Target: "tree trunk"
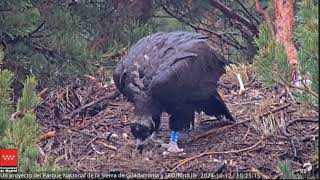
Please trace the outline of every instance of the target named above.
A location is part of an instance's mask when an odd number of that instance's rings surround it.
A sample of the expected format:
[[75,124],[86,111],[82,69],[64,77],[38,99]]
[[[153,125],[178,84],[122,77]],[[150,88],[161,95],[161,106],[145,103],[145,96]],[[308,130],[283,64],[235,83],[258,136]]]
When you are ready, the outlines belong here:
[[291,73],[291,80],[293,80],[297,79],[297,72],[298,58],[297,51],[294,44],[293,40],[294,20],[294,14],[293,10],[294,10],[293,6],[294,0],[275,0],[274,2],[275,16],[275,20],[274,24],[275,28],[275,32],[276,40],[283,44],[286,50],[288,63],[290,65]]

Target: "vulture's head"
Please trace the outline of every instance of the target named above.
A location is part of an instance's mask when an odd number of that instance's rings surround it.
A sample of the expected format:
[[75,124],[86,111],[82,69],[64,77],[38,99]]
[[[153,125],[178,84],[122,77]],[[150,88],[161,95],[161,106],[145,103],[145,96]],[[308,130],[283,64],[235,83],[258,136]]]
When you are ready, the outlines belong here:
[[134,121],[130,124],[131,132],[134,137],[136,140],[136,144],[141,154],[143,149],[144,144],[146,144],[150,138],[155,129],[155,125],[153,121],[151,116],[136,116]]

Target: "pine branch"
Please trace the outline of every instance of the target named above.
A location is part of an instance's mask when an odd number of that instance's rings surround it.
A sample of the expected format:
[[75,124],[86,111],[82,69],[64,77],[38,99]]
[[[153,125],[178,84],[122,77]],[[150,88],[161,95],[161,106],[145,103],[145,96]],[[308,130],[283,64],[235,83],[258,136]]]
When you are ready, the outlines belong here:
[[250,13],[246,7],[239,1],[241,0],[236,0],[236,1],[242,8],[249,16],[250,17],[255,20],[256,23],[259,24],[259,20],[251,13]]
[[262,10],[260,7],[260,5],[259,0],[256,0],[255,2],[256,6],[255,9],[256,7],[256,12],[264,17],[265,22],[270,25],[271,25],[271,22],[270,17],[267,11],[266,10]]
[[258,34],[258,30],[256,26],[252,24],[249,20],[236,13],[231,9],[220,2],[221,1],[215,0],[210,0],[209,3],[214,7],[218,9],[229,18],[232,19],[234,19],[247,27],[254,33],[252,34]]

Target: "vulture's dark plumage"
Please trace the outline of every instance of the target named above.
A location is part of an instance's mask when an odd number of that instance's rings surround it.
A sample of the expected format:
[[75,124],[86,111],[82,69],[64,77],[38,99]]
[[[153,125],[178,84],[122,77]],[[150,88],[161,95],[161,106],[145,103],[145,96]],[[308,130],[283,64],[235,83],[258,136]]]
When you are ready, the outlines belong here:
[[225,71],[224,67],[227,62],[224,57],[219,54],[206,44],[207,36],[198,33],[184,32],[175,32],[165,33],[161,32],[143,38],[136,43],[129,51],[127,57],[118,63],[113,75],[115,84],[120,91],[133,103],[135,108],[134,112],[135,116],[131,124],[131,131],[133,135],[138,141],[138,147],[142,147],[143,142],[152,134],[158,130],[160,124],[161,112],[167,112],[170,116],[169,126],[172,131],[168,150],[173,152],[180,151],[177,145],[178,136],[178,132],[185,129],[189,129],[194,120],[195,111],[202,111],[209,115],[215,115],[219,120],[225,118],[231,121],[235,121],[217,91],[217,82],[221,76]]

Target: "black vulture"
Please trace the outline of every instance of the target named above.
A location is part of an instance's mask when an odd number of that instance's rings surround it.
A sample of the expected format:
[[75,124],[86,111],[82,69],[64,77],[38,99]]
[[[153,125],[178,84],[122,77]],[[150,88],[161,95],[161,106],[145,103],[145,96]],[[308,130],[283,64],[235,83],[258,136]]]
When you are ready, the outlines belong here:
[[134,45],[130,49],[127,56],[118,63],[113,73],[113,78],[116,86],[119,90],[134,106],[134,117],[131,121],[130,125],[132,134],[137,140],[138,149],[142,150],[143,145],[147,140],[152,139],[159,128],[162,112],[166,112],[170,115],[169,126],[171,133],[170,143],[167,146],[169,152],[178,152],[183,151],[176,146],[179,138],[179,132],[185,129],[189,129],[194,122],[195,112],[203,112],[208,115],[213,115],[220,120],[224,119],[234,123],[234,119],[223,101],[217,91],[217,83],[219,79],[225,72],[224,66],[228,63],[225,58],[207,45],[207,37],[199,33],[185,32],[160,32],[148,36],[141,39]]

